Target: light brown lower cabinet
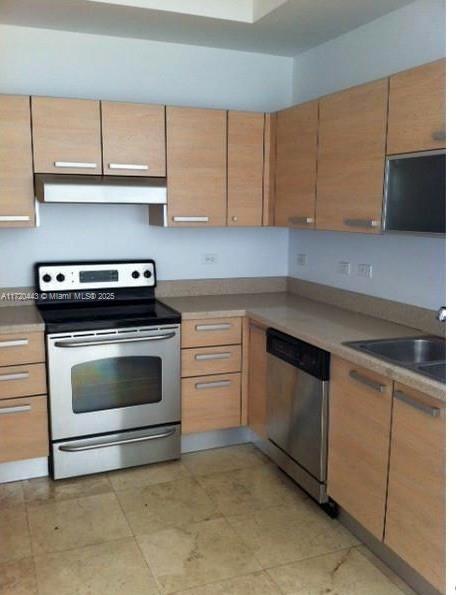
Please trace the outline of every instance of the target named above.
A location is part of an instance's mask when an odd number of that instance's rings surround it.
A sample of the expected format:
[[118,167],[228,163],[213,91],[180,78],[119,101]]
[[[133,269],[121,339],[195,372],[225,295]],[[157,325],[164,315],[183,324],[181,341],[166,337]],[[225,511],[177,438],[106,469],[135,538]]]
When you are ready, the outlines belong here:
[[38,396],[1,400],[0,405],[0,463],[49,456],[48,438],[47,396]]
[[249,361],[248,384],[248,426],[259,436],[266,439],[267,435],[266,422],[267,424],[267,402],[266,398],[267,374],[266,329],[256,325],[250,322],[249,329]]
[[331,364],[329,423],[328,478],[328,494],[377,538],[382,541],[384,528],[392,398],[392,382],[370,371],[333,356]]
[[445,405],[421,393],[406,386],[395,384],[394,390],[388,494],[386,514],[385,543],[436,588],[443,593],[445,584]]

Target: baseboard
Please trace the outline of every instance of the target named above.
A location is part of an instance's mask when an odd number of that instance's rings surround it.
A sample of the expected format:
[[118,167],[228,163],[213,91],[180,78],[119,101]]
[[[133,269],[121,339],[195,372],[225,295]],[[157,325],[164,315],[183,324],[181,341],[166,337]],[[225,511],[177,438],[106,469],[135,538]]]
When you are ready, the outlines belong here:
[[8,462],[0,464],[0,484],[10,482],[39,477],[49,476],[48,457],[43,457],[41,458],[37,458],[19,461]]
[[182,453],[192,452],[244,443],[251,441],[249,428],[245,427],[232,428],[201,433],[183,435],[181,441],[181,447]]

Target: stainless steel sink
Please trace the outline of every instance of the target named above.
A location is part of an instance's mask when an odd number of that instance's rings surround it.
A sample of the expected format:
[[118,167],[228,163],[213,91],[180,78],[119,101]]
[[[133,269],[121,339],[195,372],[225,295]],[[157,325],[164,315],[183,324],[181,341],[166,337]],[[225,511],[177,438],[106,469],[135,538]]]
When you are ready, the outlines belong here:
[[445,339],[440,337],[428,336],[399,338],[365,341],[356,341],[344,343],[349,346],[361,352],[368,353],[388,362],[408,368],[423,374],[441,382],[445,382],[445,374],[446,344]]

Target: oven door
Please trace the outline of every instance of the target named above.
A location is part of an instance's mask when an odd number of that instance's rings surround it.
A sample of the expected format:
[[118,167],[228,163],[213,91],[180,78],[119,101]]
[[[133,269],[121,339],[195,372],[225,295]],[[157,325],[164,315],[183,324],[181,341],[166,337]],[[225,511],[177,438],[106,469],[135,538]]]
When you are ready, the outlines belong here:
[[151,329],[144,328],[125,331],[114,330],[89,333],[57,334],[47,336],[52,441],[170,423],[180,422],[180,325],[173,325]]

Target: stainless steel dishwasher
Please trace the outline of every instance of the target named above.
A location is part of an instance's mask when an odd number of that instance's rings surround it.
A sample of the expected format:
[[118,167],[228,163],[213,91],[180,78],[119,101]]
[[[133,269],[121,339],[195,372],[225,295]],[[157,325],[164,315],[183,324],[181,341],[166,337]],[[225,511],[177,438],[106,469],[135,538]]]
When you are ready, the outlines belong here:
[[[328,410],[329,368],[330,353],[274,329],[267,329],[267,411],[268,453],[276,463],[314,498],[322,505],[329,503],[326,491]],[[333,512],[332,502],[330,504],[328,514]]]

